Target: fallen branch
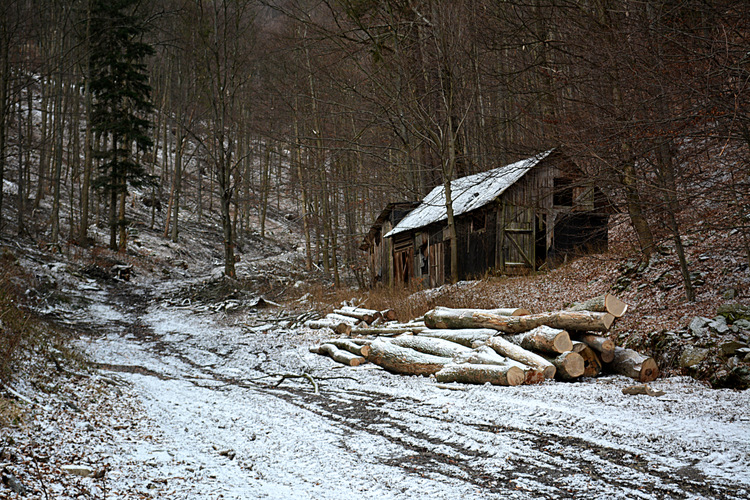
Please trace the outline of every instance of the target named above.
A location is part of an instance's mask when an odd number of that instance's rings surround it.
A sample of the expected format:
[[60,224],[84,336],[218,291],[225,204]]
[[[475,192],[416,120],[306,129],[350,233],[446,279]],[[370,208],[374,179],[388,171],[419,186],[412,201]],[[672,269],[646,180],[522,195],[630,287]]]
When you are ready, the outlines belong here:
[[301,374],[285,374],[281,375],[281,379],[272,387],[278,387],[284,380],[294,378],[304,378],[308,380],[312,384],[314,391],[314,395],[319,395],[319,387],[314,377],[306,373]]

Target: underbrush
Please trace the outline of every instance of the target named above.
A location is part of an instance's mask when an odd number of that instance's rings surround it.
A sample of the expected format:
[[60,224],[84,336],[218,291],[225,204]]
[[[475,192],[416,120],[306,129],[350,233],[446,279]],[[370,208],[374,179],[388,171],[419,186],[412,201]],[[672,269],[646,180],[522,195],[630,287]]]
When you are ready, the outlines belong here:
[[[36,290],[38,283],[19,264],[14,254],[5,247],[0,252],[0,381],[5,386],[15,376],[33,371],[39,374],[49,371],[50,362],[59,370],[63,370],[61,363],[80,362],[79,356],[69,347],[71,334],[63,329],[40,317],[32,308],[33,294],[27,294],[27,290]],[[9,409],[4,406],[0,414],[0,421],[5,421]]]

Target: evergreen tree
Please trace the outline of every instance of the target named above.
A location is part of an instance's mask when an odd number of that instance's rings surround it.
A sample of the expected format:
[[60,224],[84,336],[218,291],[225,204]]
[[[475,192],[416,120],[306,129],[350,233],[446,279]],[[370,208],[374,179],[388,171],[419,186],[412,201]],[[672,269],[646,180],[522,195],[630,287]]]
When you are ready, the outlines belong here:
[[[145,169],[138,161],[138,152],[143,152],[151,148],[153,143],[148,134],[151,126],[148,116],[153,108],[150,98],[151,88],[149,84],[145,58],[154,53],[153,47],[142,41],[145,30],[143,22],[136,10],[137,0],[92,0],[90,15],[90,88],[93,96],[92,119],[94,130],[102,135],[104,147],[96,154],[102,161],[99,167],[101,173],[95,184],[110,195],[110,248],[124,250],[126,245],[125,201],[128,193],[128,184],[136,187],[151,180]],[[119,248],[117,242],[118,230],[120,235]]]

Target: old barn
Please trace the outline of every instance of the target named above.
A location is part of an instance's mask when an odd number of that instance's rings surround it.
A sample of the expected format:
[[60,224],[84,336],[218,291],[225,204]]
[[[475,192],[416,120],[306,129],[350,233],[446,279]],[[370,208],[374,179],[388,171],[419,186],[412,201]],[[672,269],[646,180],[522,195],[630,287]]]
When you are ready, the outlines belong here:
[[[454,215],[458,239],[459,279],[469,279],[489,272],[512,273],[537,269],[575,253],[604,251],[607,247],[608,207],[601,192],[567,156],[556,149],[505,166],[451,181]],[[450,247],[444,186],[436,186],[416,207],[407,203],[388,205],[380,215],[366,237],[362,246],[368,253],[372,281],[386,284],[405,283],[417,280],[429,287],[441,285],[450,279]]]

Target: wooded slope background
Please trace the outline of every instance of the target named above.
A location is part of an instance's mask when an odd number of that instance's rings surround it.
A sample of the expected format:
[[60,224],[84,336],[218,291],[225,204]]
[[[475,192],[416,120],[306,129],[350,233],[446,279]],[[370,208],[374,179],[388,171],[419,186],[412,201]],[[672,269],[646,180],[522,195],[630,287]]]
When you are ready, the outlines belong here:
[[[357,1],[167,0],[151,2],[128,0],[5,0],[0,7],[0,227],[60,247],[72,242],[87,245],[94,225],[110,231],[110,247],[126,248],[129,202],[152,206],[151,225],[176,242],[186,220],[220,220],[226,275],[234,276],[235,249],[252,233],[265,237],[268,210],[286,214],[303,232],[308,268],[317,262],[338,284],[341,270],[357,270],[361,237],[387,201],[419,199],[437,184],[504,164],[560,146],[603,188],[614,208],[626,215],[644,259],[665,245],[679,262],[687,299],[695,296],[683,240],[707,225],[739,239],[750,264],[750,51],[750,6],[744,0],[683,1],[536,0],[505,2],[478,0],[365,0]],[[110,91],[102,86],[102,67],[109,71]],[[102,109],[121,120],[103,118]]]

